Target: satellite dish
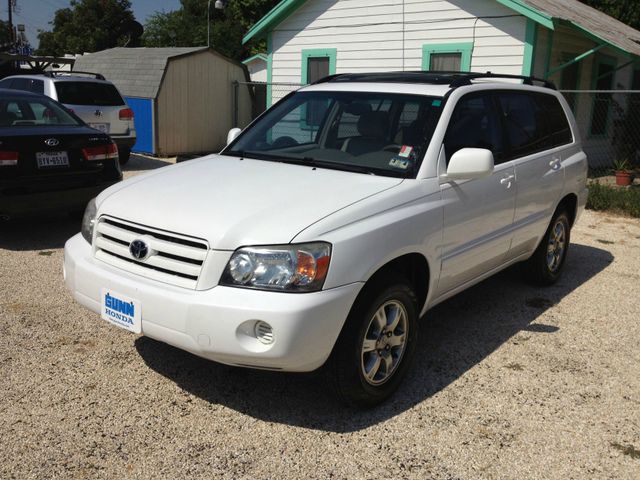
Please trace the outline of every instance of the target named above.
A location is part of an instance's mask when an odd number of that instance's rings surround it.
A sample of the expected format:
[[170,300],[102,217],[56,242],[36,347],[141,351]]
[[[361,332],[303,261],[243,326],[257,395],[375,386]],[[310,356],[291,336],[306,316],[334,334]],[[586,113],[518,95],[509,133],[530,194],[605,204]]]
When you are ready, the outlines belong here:
[[144,27],[138,22],[134,20],[131,20],[124,23],[122,27],[122,34],[128,36],[129,38],[124,47],[134,47],[138,45],[140,37],[142,36],[144,31]]

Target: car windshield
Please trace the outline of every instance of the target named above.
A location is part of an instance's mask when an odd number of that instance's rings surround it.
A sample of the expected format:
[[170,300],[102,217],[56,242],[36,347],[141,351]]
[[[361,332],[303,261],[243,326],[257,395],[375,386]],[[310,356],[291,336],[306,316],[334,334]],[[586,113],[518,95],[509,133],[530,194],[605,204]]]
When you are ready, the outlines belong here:
[[119,106],[125,103],[116,88],[112,84],[105,83],[82,81],[60,81],[55,83],[58,99],[61,103],[69,105],[111,106]]
[[386,93],[305,91],[295,93],[279,102],[229,146],[221,154],[267,160],[311,165],[317,167],[396,177],[415,177],[441,114],[443,103],[442,97],[435,97]]
[[35,126],[77,126],[82,124],[67,112],[64,108],[48,98],[43,96],[20,96],[2,95],[0,98],[0,127]]

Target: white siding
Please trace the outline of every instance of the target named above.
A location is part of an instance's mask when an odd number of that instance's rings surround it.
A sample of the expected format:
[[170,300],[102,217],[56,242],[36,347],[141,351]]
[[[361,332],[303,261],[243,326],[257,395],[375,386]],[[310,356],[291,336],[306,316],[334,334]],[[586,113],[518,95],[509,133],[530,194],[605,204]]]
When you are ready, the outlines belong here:
[[[273,58],[272,82],[301,82],[301,59],[303,49],[337,48],[336,73],[378,71],[421,70],[423,45],[469,42],[474,44],[471,67],[475,71],[489,71],[521,75],[523,59],[526,19],[493,0],[310,0],[276,27],[272,34]],[[273,101],[277,101],[280,95],[274,90]]]
[[264,59],[257,58],[245,64],[248,70],[250,77],[251,81],[256,82],[267,82],[267,63]]

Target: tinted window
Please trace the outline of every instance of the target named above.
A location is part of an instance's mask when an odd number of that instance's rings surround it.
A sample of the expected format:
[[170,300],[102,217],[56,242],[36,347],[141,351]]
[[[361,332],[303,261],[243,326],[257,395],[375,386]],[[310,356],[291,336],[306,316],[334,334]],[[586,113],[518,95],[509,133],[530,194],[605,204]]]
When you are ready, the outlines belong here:
[[17,79],[13,79],[11,86],[12,89],[22,90],[26,91],[30,91],[31,85],[31,81],[30,79],[20,78],[15,78]]
[[459,101],[453,113],[445,139],[445,152],[448,161],[454,153],[463,148],[482,148],[491,150],[494,155],[496,165],[504,161],[504,142],[499,118],[496,112],[491,94],[465,96]]
[[77,105],[114,106],[124,105],[124,101],[114,86],[110,84],[93,82],[84,82],[62,81],[55,83],[58,99],[62,104]]
[[502,111],[508,146],[510,147],[509,159],[527,156],[544,150],[571,143],[573,139],[569,123],[558,99],[551,95],[514,92],[502,92],[498,94],[500,107]]
[[568,119],[559,101],[555,96],[540,94],[535,96],[536,100],[542,107],[546,113],[546,134],[548,137],[548,148],[552,148],[572,143],[573,137]]
[[526,93],[512,92],[499,94],[499,103],[502,111],[507,141],[510,148],[509,158],[523,157],[543,150],[548,147],[545,124],[547,120],[543,108],[534,100],[534,96]]
[[30,91],[36,93],[40,94],[44,94],[44,82],[41,80],[31,80]]

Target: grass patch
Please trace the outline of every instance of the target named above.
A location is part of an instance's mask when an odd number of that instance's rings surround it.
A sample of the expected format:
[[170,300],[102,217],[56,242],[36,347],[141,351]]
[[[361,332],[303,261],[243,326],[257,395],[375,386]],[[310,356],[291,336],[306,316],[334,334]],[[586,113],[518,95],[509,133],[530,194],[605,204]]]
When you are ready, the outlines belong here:
[[622,188],[600,184],[597,181],[589,184],[589,195],[586,208],[599,211],[608,211],[628,215],[633,217],[640,218],[640,188],[630,187],[632,188]]

